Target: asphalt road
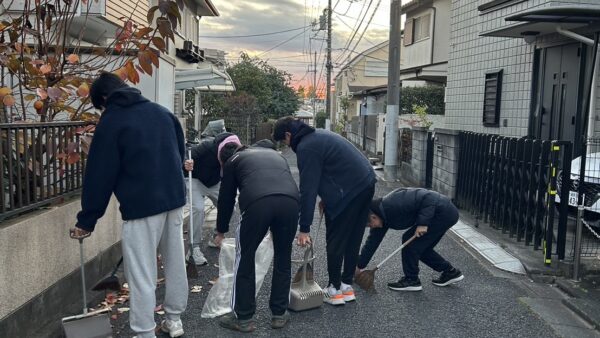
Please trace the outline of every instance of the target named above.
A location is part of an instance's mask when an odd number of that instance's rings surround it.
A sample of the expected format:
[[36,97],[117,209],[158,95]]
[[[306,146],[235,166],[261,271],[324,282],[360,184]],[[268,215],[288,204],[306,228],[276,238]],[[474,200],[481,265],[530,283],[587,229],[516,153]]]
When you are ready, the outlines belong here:
[[[376,291],[368,293],[357,289],[357,301],[341,307],[334,307],[324,304],[321,308],[301,313],[292,313],[292,320],[286,328],[277,331],[270,329],[270,312],[268,308],[268,293],[270,289],[270,274],[266,279],[258,296],[256,313],[257,331],[247,336],[301,337],[473,337],[557,337],[551,327],[533,313],[519,298],[526,296],[526,291],[519,286],[519,276],[494,273],[452,237],[446,236],[438,246],[439,252],[464,273],[465,279],[459,285],[442,288],[434,286],[429,281],[438,275],[422,264],[421,279],[424,288],[422,292],[399,293],[387,289],[386,283],[401,278],[401,261],[399,255],[390,260],[377,274],[375,283]],[[190,281],[190,286],[203,285],[202,293],[190,293],[188,308],[182,318],[187,337],[231,337],[241,335],[220,328],[216,319],[201,319],[200,314],[210,287],[208,281],[218,276],[218,269],[212,265],[218,262],[218,250],[207,247],[203,242],[203,250],[210,264],[199,269],[200,278]],[[315,277],[322,286],[327,282],[323,225],[315,247],[318,258],[315,267]],[[400,244],[402,232],[390,231],[371,262],[372,267]],[[114,323],[116,337],[129,337],[133,335],[128,326],[128,317],[126,312]],[[286,151],[286,156],[296,175],[295,156]],[[390,189],[378,184],[376,195],[382,195]],[[164,288],[160,288],[158,299],[162,299]],[[294,251],[298,258],[301,251],[296,247]],[[316,224],[313,228],[313,237],[316,230]],[[157,323],[161,318],[157,315]]]

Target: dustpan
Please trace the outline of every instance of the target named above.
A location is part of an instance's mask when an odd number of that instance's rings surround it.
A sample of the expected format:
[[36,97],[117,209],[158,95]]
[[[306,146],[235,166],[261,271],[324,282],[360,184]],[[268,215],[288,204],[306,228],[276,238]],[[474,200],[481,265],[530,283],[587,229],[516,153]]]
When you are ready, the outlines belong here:
[[83,304],[83,313],[78,315],[62,318],[62,324],[67,338],[101,338],[112,337],[112,330],[109,317],[110,309],[104,309],[88,313],[87,305],[84,260],[83,253],[83,239],[79,239],[80,249],[80,256]]
[[290,296],[289,309],[296,311],[303,311],[320,307],[323,303],[324,292],[321,288],[315,281],[312,273],[308,274],[309,269],[312,271],[309,267],[315,259],[313,247],[311,243],[304,253],[304,260],[292,260],[293,263],[302,264],[301,273],[301,277],[299,281],[293,281],[290,290]]

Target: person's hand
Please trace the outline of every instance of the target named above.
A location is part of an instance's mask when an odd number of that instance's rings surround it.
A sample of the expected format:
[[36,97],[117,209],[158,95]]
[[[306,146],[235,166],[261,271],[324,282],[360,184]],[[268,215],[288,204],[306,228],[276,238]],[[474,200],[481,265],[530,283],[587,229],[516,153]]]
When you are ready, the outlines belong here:
[[322,216],[324,212],[325,205],[323,201],[321,200],[318,205],[319,211],[320,216]]
[[189,171],[193,171],[194,161],[190,159],[191,160],[187,160],[184,162],[184,166],[185,170]]
[[215,236],[214,241],[217,246],[217,247],[221,247],[222,241],[224,240],[225,236],[223,233],[217,233]]
[[311,244],[311,239],[309,233],[299,232],[297,238],[297,244],[300,246],[304,247],[310,244]]
[[426,234],[428,230],[428,227],[426,226],[417,226],[415,233],[416,237],[420,237]]
[[80,240],[89,237],[91,234],[91,232],[78,228],[73,228],[69,230],[69,234],[72,239],[75,239]]
[[355,277],[361,274],[364,270],[365,269],[361,269],[357,267],[355,269]]

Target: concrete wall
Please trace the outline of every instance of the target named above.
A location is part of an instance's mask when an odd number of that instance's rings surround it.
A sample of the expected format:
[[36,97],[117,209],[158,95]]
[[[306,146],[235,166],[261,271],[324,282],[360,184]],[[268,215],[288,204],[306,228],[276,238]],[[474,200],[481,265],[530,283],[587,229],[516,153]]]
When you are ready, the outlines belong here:
[[458,131],[446,129],[436,129],[434,136],[434,155],[433,166],[432,189],[441,193],[453,199],[456,197],[456,189],[458,169],[459,153],[459,148]]
[[[81,208],[79,199],[75,199],[60,206],[47,210],[40,211],[14,220],[4,222],[0,224],[0,265],[2,270],[0,276],[0,321],[26,303],[68,275],[79,269],[79,243],[68,236],[68,230],[73,227],[76,221],[76,214]],[[96,229],[90,238],[84,240],[86,262],[91,260],[120,241],[121,229],[121,221],[116,202],[113,198],[105,215],[98,224]],[[72,295],[78,299],[81,295]],[[31,318],[33,324],[36,318]]]
[[402,163],[400,170],[400,179],[413,186],[424,187],[426,186],[426,171],[427,149],[427,136],[429,130],[423,127],[412,127],[412,156],[410,166],[406,165],[406,163]]

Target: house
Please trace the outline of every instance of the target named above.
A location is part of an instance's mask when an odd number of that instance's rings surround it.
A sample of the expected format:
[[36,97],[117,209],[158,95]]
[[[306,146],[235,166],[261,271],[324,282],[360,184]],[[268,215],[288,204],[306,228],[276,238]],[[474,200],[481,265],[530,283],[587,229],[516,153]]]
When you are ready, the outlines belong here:
[[[436,155],[441,154],[434,170],[434,188],[455,198],[459,163],[458,132],[465,131],[519,138],[524,137],[540,140],[561,140],[573,143],[573,157],[581,156],[583,135],[594,136],[600,132],[600,106],[598,70],[592,63],[593,35],[600,30],[600,2],[592,0],[564,1],[536,0],[507,0],[479,1],[460,0],[452,2],[451,27],[445,112],[447,130],[436,130]],[[591,88],[591,102],[589,112],[583,105],[589,92],[587,88]],[[585,131],[584,126],[587,121],[589,128]]]
[[375,86],[383,86],[387,84],[388,57],[389,53],[388,48],[390,42],[386,41],[364,51],[359,53],[346,64],[342,68],[335,77],[335,93],[333,96],[333,106],[331,120],[332,126],[341,121],[343,116],[345,120],[350,120],[352,117],[361,115],[361,105],[362,99],[358,98],[353,98],[353,95]]
[[409,81],[423,81],[427,85],[439,85],[444,86],[446,83],[449,53],[451,9],[451,0],[412,0],[401,6],[401,14],[406,16],[403,38],[402,61],[400,72],[400,78],[403,83]]
[[[587,131],[583,130],[583,123],[587,115],[582,106],[586,78],[592,69],[591,41],[594,32],[600,30],[600,2],[591,0],[565,1],[531,0],[527,1],[497,1],[477,2],[462,0],[453,2],[452,11],[451,40],[446,109],[447,126],[452,129],[463,130],[517,137],[527,136],[538,139],[551,140],[562,140],[575,142],[575,156],[579,153],[578,135],[585,135]],[[592,106],[593,110],[589,117],[591,134],[596,134],[600,129],[600,107],[596,94]],[[594,89],[600,85],[596,71],[594,78]]]

